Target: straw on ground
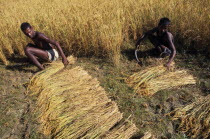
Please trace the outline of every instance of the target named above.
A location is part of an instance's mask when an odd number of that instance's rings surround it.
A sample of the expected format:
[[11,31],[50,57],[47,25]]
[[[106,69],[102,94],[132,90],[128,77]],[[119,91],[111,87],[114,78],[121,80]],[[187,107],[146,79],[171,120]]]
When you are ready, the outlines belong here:
[[199,99],[197,101],[190,104],[184,107],[176,109],[169,114],[172,118],[173,120],[177,120],[180,121],[179,128],[178,126],[178,131],[185,133],[186,135],[196,139],[198,138],[207,139],[210,137],[210,95],[209,95]]
[[[49,67],[43,71],[37,74],[32,78],[28,88],[32,93],[33,95],[37,94],[37,109],[39,112],[39,120],[41,125],[40,129],[45,135],[50,136],[56,138],[114,138],[129,138],[135,133],[137,129],[135,125],[129,122],[121,122],[116,127],[116,124],[122,120],[122,115],[119,111],[116,103],[112,101],[108,98],[104,89],[100,86],[98,81],[90,76],[89,74],[80,67],[76,66],[71,66],[64,69],[62,62],[58,62],[53,64]],[[68,61],[73,61],[75,60],[71,57]]]
[[138,93],[141,96],[148,96],[152,95],[161,90],[168,89],[175,87],[181,86],[189,84],[196,84],[196,82],[193,76],[189,74],[186,70],[182,70],[168,71],[167,68],[162,65],[158,65],[160,66],[156,66],[148,67],[143,70],[139,72],[135,73],[126,79],[126,81],[128,84],[130,86],[134,88],[134,92]]

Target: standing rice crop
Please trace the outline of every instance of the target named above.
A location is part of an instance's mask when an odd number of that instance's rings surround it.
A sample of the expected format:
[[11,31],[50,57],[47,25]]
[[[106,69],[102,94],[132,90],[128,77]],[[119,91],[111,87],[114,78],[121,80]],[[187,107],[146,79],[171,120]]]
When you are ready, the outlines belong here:
[[7,59],[14,54],[21,56],[24,56],[24,48],[29,41],[20,30],[20,24],[23,22],[28,22],[32,24],[36,30],[42,32],[51,38],[56,40],[61,43],[61,45],[67,54],[81,55],[86,56],[93,55],[97,57],[107,57],[113,60],[114,63],[118,64],[121,56],[121,50],[124,41],[129,42],[132,40],[136,40],[142,33],[156,26],[161,17],[166,17],[170,18],[172,22],[171,31],[179,42],[183,42],[184,46],[189,46],[198,50],[209,46],[209,38],[210,34],[209,25],[209,11],[210,7],[209,0],[157,0],[105,0],[47,0],[9,0],[5,1],[1,0],[0,5],[0,60],[7,64]]

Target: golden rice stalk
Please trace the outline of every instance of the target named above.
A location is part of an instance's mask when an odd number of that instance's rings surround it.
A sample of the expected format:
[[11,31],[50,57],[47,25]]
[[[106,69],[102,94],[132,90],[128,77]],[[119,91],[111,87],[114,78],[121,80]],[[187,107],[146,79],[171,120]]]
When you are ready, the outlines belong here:
[[[144,69],[139,72],[135,73],[126,79],[125,82],[131,87],[133,87],[135,92],[141,94],[142,96],[147,95],[151,94],[150,93],[148,89],[147,88],[147,82],[156,77],[161,75],[167,71],[167,68],[161,64],[161,65],[149,67]],[[171,65],[174,66],[174,63]]]
[[177,120],[181,121],[179,126],[178,129],[179,131],[183,132],[189,136],[194,139],[200,138],[205,139],[209,139],[210,135],[210,95],[208,95],[201,99],[198,99],[197,101],[182,108],[178,108],[171,112],[170,115],[171,116],[173,117],[173,120]]
[[[175,87],[191,84],[196,84],[196,81],[192,75],[188,74],[186,70],[177,70],[173,72],[168,72],[153,79],[147,82],[147,91],[148,91],[150,95],[152,95],[157,92],[161,90],[168,89]],[[143,88],[142,88],[143,90],[145,89]],[[140,88],[139,91],[141,90]]]
[[[45,135],[50,136],[54,138],[93,138],[100,138],[106,134],[117,123],[122,119],[122,115],[119,111],[116,103],[112,101],[108,98],[104,89],[100,86],[98,81],[90,76],[89,74],[80,67],[68,67],[68,65],[65,69],[63,65],[61,62],[53,63],[47,68],[43,71],[35,75],[32,79],[28,88],[33,94],[38,94],[37,101],[37,111],[39,111],[39,115],[40,129]],[[126,129],[130,132],[122,132],[121,134],[126,138],[132,136],[136,132],[137,128],[134,128],[134,124],[130,124],[130,128]],[[74,61],[73,57],[70,61]]]
[[[34,75],[30,81],[28,88],[28,89],[31,88],[29,89],[34,90],[32,95],[35,94],[39,93],[39,86],[43,84],[42,80],[44,80],[48,78],[52,75],[64,68],[64,66],[61,62],[55,61],[57,62],[53,62],[51,65],[51,66],[44,70],[40,72],[39,72],[35,75]],[[68,57],[67,58],[69,62],[69,64],[74,64],[76,59],[72,56]]]
[[135,73],[126,79],[126,83],[128,83],[132,88],[133,86],[135,90],[136,89],[145,84],[145,82],[147,82],[151,79],[156,77],[167,71],[167,68],[165,66],[161,65],[158,66],[150,67],[143,70],[139,72]]
[[[124,122],[124,123],[117,126],[106,134],[105,137],[102,138],[109,139],[120,139],[129,138],[133,135],[131,133],[136,130],[136,126],[128,121]],[[123,133],[125,134],[122,134]]]
[[6,57],[2,51],[0,46],[0,60],[6,65],[10,64],[9,63]]
[[187,71],[184,70],[168,71],[167,68],[162,65],[157,66],[151,67],[150,67],[143,70],[139,72],[135,73],[126,79],[126,82],[129,86],[133,87],[135,92],[139,94],[141,96],[148,96],[152,95],[158,91],[171,88],[173,87],[185,85],[190,84],[195,84],[196,82],[193,76],[188,74]]

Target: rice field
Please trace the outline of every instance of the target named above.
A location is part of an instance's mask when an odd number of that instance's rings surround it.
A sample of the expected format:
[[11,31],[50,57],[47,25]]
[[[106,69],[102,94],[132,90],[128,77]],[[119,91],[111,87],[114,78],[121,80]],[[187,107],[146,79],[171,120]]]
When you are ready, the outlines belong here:
[[[209,20],[210,4],[209,0],[195,1],[197,0],[135,0],[74,0],[27,0],[23,1],[19,0],[0,0],[0,63],[9,64],[9,59],[16,55],[24,58],[24,49],[28,42],[32,42],[20,31],[20,24],[23,22],[28,22],[37,30],[58,41],[61,45],[66,55],[84,56],[86,57],[93,56],[97,58],[107,58],[117,65],[122,61],[121,50],[126,50],[126,43],[132,44],[142,33],[156,26],[161,17],[168,17],[173,22],[170,30],[175,37],[175,46],[186,49],[208,50],[210,52],[209,44],[210,40]],[[119,74],[119,69],[109,71],[105,65],[101,66],[102,60],[92,67],[93,72],[101,78],[103,77],[101,84],[110,92],[111,96],[118,104],[106,97],[103,89],[96,85],[95,88],[102,90],[100,95],[104,98],[104,105],[99,105],[98,109],[90,109],[94,104],[87,105],[82,112],[74,108],[85,106],[91,101],[93,101],[86,98],[93,97],[97,102],[101,99],[92,92],[87,88],[95,83],[99,84],[97,80],[92,78],[80,67],[67,68],[64,72],[56,72],[55,68],[62,68],[62,63],[53,66],[38,74],[31,83],[36,86],[29,89],[38,96],[37,101],[39,116],[37,120],[40,122],[40,131],[47,136],[51,136],[55,138],[74,137],[79,137],[130,138],[136,129],[135,125],[127,121],[122,121],[122,114],[118,110],[117,104],[123,113],[128,117],[132,112],[132,117],[138,127],[146,126],[142,132],[149,129],[157,134],[165,132],[165,128],[162,128],[155,119],[159,120],[156,113],[144,112],[144,109],[150,108],[155,109],[151,106],[148,107],[149,101],[145,105],[143,101],[145,98],[137,98],[135,93],[129,88],[116,79]],[[197,116],[210,120],[205,114],[209,114],[205,106],[209,105],[209,99],[204,99],[203,103],[197,102],[190,104],[193,108],[189,110],[188,106],[178,109],[175,118],[181,120],[179,131],[184,131],[188,136],[197,137],[200,130],[208,129],[209,124],[204,123],[203,126],[196,123],[194,128],[192,123],[197,121],[192,119]],[[156,92],[162,89],[167,89],[174,84],[168,81],[163,82],[161,81],[169,76],[158,76],[166,71],[165,67],[161,66],[149,73],[141,68],[142,77],[135,79],[136,75],[131,77],[133,84],[140,84],[147,82],[154,87],[143,86],[144,94],[146,89],[146,94],[152,95]],[[203,62],[197,63],[198,67],[194,65],[190,67],[190,62],[194,63],[196,58],[192,60],[179,58],[185,62],[185,66],[193,71],[201,66],[207,73],[209,73]],[[69,76],[69,72],[75,72],[71,76],[77,78],[78,85],[75,81],[68,79],[68,85],[63,82],[62,76]],[[79,86],[83,82],[76,77],[77,72],[82,74],[81,78],[85,80],[88,79],[93,82],[86,83],[84,87]],[[186,76],[190,78],[189,82],[195,83],[193,77],[181,70],[179,76]],[[129,72],[137,65],[128,60]],[[78,119],[75,119],[68,111],[73,111]],[[206,130],[201,136],[206,137],[209,130]],[[94,114],[94,112],[100,113],[102,118]],[[68,86],[67,90],[62,90],[63,86]],[[69,93],[70,90],[77,93],[76,95]],[[85,64],[90,68],[88,59]],[[77,94],[81,95],[82,99],[76,97]],[[179,111],[186,111],[180,116]],[[107,124],[104,124],[103,118],[107,120]],[[107,111],[114,115],[111,116],[106,113]],[[91,120],[95,118],[101,122]],[[61,82],[56,84],[58,78]],[[70,83],[74,83],[75,87],[70,85]],[[154,102],[154,107],[159,105]],[[57,76],[51,78],[51,74]],[[50,88],[53,86],[57,87],[56,89]],[[66,101],[72,102],[67,105]],[[86,91],[80,92],[82,88]],[[149,125],[153,122],[155,126]],[[59,93],[58,97],[54,92]],[[175,77],[169,73],[170,77]],[[186,113],[188,113],[183,120],[183,118]],[[173,96],[175,98],[180,99],[179,97]],[[48,82],[52,80],[56,82]],[[84,128],[79,128],[83,125]],[[119,122],[120,124],[114,125]],[[90,94],[86,93],[90,91]],[[191,92],[189,94],[193,96]],[[56,107],[57,111],[54,111]]]
[[109,0],[105,1],[101,0],[52,0],[48,1],[34,0],[27,0],[23,1],[19,0],[9,0],[5,1],[0,1],[0,53],[0,60],[5,64],[9,63],[8,58],[15,54],[16,55],[24,56],[24,48],[29,41],[20,30],[20,24],[23,22],[28,22],[32,24],[35,29],[60,42],[67,55],[73,54],[77,56],[87,56],[106,57],[112,60],[116,65],[120,62],[122,45],[125,42],[136,40],[139,36],[143,32],[157,25],[158,21],[161,17],[167,17],[171,19],[172,23],[171,31],[175,36],[175,38],[190,48],[194,48],[200,50],[208,47],[210,42],[209,38],[210,34],[209,25],[209,14],[210,2],[207,0],[198,1],[194,0],[138,0]]

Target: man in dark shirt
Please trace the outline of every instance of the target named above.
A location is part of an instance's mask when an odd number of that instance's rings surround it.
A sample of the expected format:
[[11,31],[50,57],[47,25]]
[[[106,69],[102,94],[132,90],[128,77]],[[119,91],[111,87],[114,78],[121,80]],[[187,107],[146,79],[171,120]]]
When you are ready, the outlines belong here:
[[154,28],[143,34],[139,40],[138,40],[136,44],[135,43],[136,48],[140,45],[141,41],[145,39],[147,36],[150,41],[155,47],[157,52],[161,55],[169,55],[169,59],[165,66],[169,68],[171,63],[173,60],[176,54],[176,49],[174,45],[173,39],[173,35],[169,32],[168,33],[168,29],[170,25],[170,20],[167,18],[161,18],[157,27]]
[[[41,70],[45,69],[44,68],[42,64],[41,65],[37,58],[37,57],[46,61],[53,61],[58,59],[59,55],[62,57],[62,61],[65,67],[69,63],[66,57],[63,52],[63,51],[58,42],[49,38],[43,34],[37,31],[34,31],[33,27],[28,23],[26,22],[24,23],[22,23],[20,27],[23,33],[30,38],[31,38],[34,43],[34,44],[29,43],[26,47],[25,49],[25,53],[28,58]],[[55,48],[56,46],[57,50]],[[59,54],[57,53],[59,52]],[[58,49],[58,52],[57,51]]]

